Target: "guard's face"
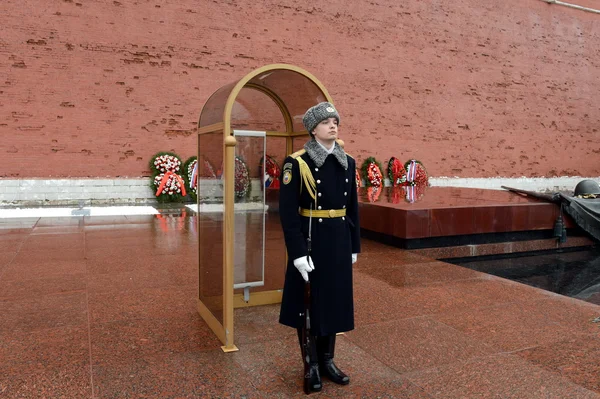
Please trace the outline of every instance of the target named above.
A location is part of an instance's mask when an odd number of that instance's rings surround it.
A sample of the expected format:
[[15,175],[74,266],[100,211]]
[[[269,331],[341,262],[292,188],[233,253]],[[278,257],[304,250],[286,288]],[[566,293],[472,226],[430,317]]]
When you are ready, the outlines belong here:
[[313,132],[316,138],[320,141],[329,142],[337,139],[338,131],[338,126],[336,118],[331,117],[320,122],[316,127]]

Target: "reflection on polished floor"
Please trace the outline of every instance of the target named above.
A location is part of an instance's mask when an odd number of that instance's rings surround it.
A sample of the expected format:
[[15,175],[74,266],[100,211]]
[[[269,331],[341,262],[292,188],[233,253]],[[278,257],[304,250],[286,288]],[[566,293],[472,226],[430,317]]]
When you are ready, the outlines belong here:
[[[166,214],[139,216],[1,219],[0,229],[0,398],[304,398],[301,382],[302,365],[295,332],[277,324],[278,305],[236,309],[236,344],[241,351],[227,354],[197,312],[197,226],[191,213],[171,212]],[[600,325],[593,322],[600,314],[600,306],[545,291],[365,240],[355,271],[356,330],[339,337],[335,362],[351,376],[351,385],[341,387],[325,381],[323,391],[313,397],[348,398],[600,398]],[[269,230],[266,236],[279,239],[277,231]]]

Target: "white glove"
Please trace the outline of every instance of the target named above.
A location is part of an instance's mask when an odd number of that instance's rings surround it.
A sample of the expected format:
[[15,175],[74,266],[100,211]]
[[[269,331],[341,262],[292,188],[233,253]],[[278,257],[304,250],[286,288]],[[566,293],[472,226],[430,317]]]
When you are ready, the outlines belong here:
[[353,264],[357,262],[357,255],[358,254],[354,253],[352,255],[352,264]]
[[308,282],[308,273],[314,270],[314,265],[312,261],[311,257],[304,256],[294,260],[293,263],[300,273],[305,281]]

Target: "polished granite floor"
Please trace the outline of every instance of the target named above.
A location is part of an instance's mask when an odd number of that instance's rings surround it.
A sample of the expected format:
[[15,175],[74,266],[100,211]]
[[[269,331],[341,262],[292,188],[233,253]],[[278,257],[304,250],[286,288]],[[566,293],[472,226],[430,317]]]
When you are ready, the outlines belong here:
[[[240,351],[226,354],[196,310],[197,283],[197,228],[189,215],[172,214],[155,216],[140,216],[0,219],[0,398],[302,398],[301,363],[295,332],[277,324],[278,306],[265,306],[235,310],[236,343]],[[366,240],[355,269],[356,330],[339,337],[335,362],[351,376],[350,386],[340,387],[326,381],[322,392],[311,397],[342,398],[600,398],[600,324],[593,321],[600,316],[600,306],[573,299]]]

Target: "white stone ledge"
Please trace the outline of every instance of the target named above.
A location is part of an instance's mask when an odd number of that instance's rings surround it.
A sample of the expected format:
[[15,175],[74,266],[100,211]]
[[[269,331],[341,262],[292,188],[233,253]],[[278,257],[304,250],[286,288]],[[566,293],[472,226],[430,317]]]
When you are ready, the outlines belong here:
[[19,180],[15,179],[0,179],[0,187],[18,187],[20,183],[19,184]]
[[531,191],[536,191],[540,192],[549,191],[553,192],[558,191],[573,191],[577,183],[584,179],[591,179],[600,182],[600,177],[583,177],[576,176],[572,177],[540,178],[521,177],[519,178],[505,178],[501,177],[489,178],[461,178],[439,177],[429,179],[431,186],[446,187],[458,187],[503,190],[501,186],[505,186],[515,188]]
[[119,204],[123,203],[132,204],[157,203],[156,198],[149,185],[150,178],[88,179],[77,178],[71,179],[35,179],[0,179],[0,205],[68,205],[85,203],[86,204]]
[[[0,179],[0,205],[64,205],[77,204],[83,202],[87,204],[156,203],[156,198],[149,184],[150,178],[137,178],[107,179]],[[430,185],[441,187],[460,187],[501,190],[503,185],[532,191],[572,191],[577,183],[586,178],[575,176],[573,177],[541,178],[530,178],[526,177],[516,178],[478,178],[434,177],[430,178]],[[214,179],[202,179],[200,182],[201,198],[209,200],[216,200],[222,197],[222,181]],[[251,183],[252,198],[260,198],[261,194],[260,181],[254,178]],[[589,178],[600,182],[600,177]]]

